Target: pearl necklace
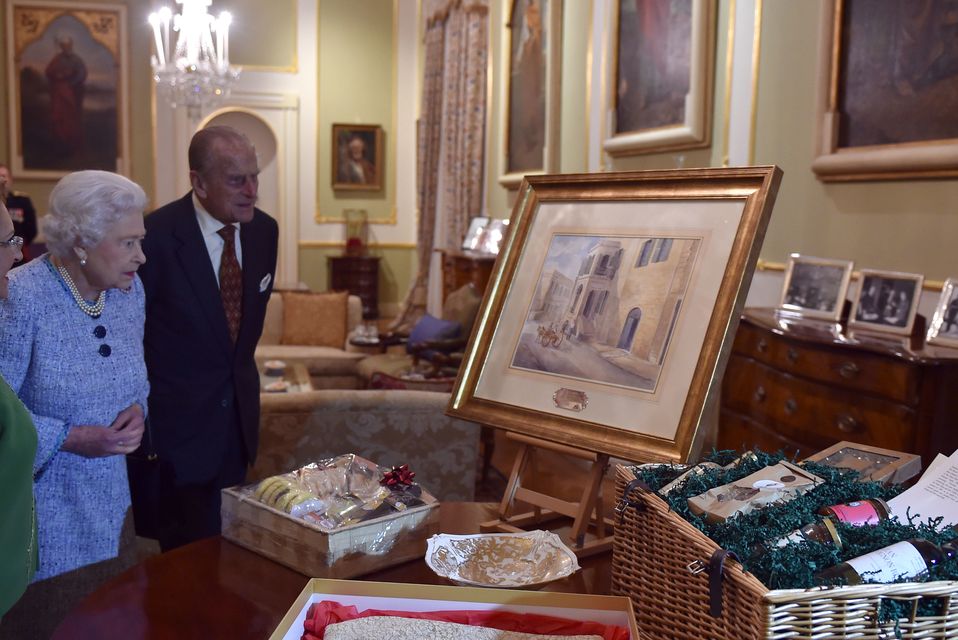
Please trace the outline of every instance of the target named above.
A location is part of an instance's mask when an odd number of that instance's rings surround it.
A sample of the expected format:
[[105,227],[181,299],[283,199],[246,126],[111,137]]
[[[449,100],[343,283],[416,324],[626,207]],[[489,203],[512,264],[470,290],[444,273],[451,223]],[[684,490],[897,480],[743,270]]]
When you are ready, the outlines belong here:
[[93,318],[99,318],[104,309],[105,303],[105,292],[101,290],[95,303],[90,303],[85,300],[80,293],[76,285],[65,266],[61,264],[56,267],[65,282],[77,305],[85,314]]

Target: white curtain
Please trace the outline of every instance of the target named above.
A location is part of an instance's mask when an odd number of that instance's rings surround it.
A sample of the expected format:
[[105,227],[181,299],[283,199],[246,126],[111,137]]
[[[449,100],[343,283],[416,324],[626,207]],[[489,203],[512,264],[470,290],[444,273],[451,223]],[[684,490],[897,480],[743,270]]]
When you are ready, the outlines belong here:
[[486,78],[488,47],[488,0],[423,0],[423,17],[425,24],[424,52],[425,60],[422,108],[417,139],[417,177],[419,216],[417,236],[418,271],[397,318],[392,328],[409,329],[426,310],[430,278],[441,278],[438,268],[429,269],[433,262],[433,250],[437,242],[449,248],[459,247],[471,218],[480,214],[482,205],[486,110]]

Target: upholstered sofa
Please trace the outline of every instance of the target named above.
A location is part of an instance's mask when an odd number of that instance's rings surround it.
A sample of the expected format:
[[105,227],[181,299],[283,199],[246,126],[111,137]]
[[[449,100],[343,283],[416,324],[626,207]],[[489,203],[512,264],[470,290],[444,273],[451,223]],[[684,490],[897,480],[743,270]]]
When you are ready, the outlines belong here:
[[440,500],[455,501],[471,501],[474,495],[479,444],[480,425],[445,416],[450,394],[424,391],[318,390],[313,392],[262,394],[260,441],[258,457],[249,477],[251,482],[294,469],[313,461],[346,453],[355,453],[384,466],[407,464],[416,474],[416,480]]
[[284,325],[288,329],[288,323],[284,323],[284,294],[275,290],[271,295],[268,303],[263,332],[255,352],[256,359],[260,361],[271,360],[280,360],[290,363],[298,362],[307,366],[314,389],[354,389],[360,386],[356,365],[367,355],[350,350],[349,337],[362,320],[362,303],[358,296],[348,295],[346,306],[346,316],[344,337],[340,346],[318,346],[303,344],[291,344],[284,340]]

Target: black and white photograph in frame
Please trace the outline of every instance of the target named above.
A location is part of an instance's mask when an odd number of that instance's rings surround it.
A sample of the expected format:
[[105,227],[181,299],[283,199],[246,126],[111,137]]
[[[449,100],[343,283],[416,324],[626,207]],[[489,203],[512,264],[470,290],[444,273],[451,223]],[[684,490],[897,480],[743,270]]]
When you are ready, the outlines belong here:
[[929,343],[958,347],[958,278],[948,278],[945,282],[931,323],[928,330],[927,339]]
[[924,276],[917,274],[862,269],[858,289],[848,324],[850,329],[860,329],[908,335],[912,330]]
[[479,249],[484,230],[489,222],[489,217],[483,216],[475,216],[470,221],[470,225],[467,231],[460,249],[467,251],[474,251]]
[[852,261],[819,258],[797,254],[790,254],[780,304],[780,309],[807,317],[835,321],[840,319],[848,288],[853,266]]

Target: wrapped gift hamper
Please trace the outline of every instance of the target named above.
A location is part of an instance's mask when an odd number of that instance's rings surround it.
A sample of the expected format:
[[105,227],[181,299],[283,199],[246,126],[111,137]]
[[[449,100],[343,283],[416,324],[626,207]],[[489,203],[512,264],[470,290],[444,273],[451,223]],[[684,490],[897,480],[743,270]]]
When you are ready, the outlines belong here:
[[[659,639],[702,639],[717,640],[817,638],[958,638],[958,581],[909,582],[771,590],[755,576],[743,570],[743,564],[675,511],[662,496],[637,479],[636,468],[620,466],[617,470],[616,487],[619,498],[613,560],[613,594],[631,596],[635,610],[637,626],[642,634]],[[922,604],[933,604],[934,615],[923,615]]]
[[222,535],[227,539],[304,574],[316,577],[349,578],[422,557],[429,537],[439,531],[439,501],[412,480],[415,474],[404,466],[389,470],[353,454],[346,454],[332,459],[320,460],[285,474],[269,477],[254,485],[227,488],[222,491]]

